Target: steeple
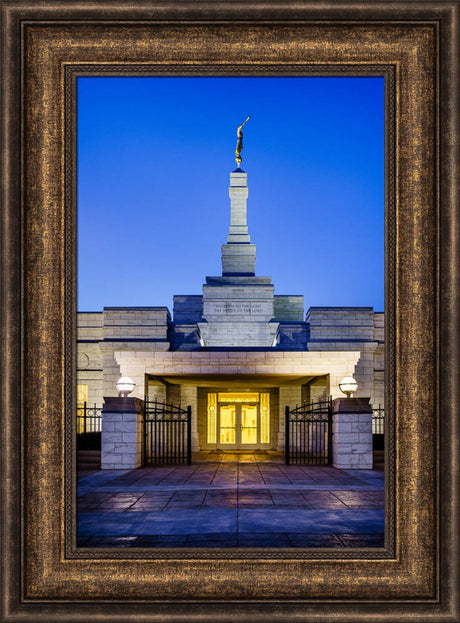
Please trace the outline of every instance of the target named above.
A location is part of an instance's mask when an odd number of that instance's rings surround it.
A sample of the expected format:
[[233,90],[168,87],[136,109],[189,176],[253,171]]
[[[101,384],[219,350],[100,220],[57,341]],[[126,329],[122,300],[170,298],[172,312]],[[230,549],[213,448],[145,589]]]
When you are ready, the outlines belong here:
[[238,167],[236,170],[230,173],[230,185],[229,190],[230,204],[230,226],[226,244],[222,245],[222,276],[255,276],[255,245],[250,243],[250,237],[248,233],[247,218],[247,200],[248,196],[247,173]]
[[241,169],[242,128],[249,118],[238,128],[237,135],[238,139],[235,154],[238,168],[230,173],[230,226],[226,244],[222,244],[222,276],[207,276],[203,289],[202,321],[197,323],[200,342],[203,347],[276,347],[279,323],[274,320],[274,287],[271,283],[271,277],[255,276],[255,245],[251,244],[247,222],[247,204],[248,192],[247,173]]

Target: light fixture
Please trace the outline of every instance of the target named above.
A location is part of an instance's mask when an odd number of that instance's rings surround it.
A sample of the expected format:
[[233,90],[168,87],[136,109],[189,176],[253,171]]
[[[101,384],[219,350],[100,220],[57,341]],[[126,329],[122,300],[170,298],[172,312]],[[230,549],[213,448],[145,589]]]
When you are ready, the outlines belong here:
[[348,398],[352,397],[355,392],[356,392],[358,388],[358,384],[353,377],[344,377],[339,384],[339,388]]
[[119,397],[123,398],[128,396],[134,389],[136,385],[131,378],[127,377],[121,377],[116,384],[116,387]]

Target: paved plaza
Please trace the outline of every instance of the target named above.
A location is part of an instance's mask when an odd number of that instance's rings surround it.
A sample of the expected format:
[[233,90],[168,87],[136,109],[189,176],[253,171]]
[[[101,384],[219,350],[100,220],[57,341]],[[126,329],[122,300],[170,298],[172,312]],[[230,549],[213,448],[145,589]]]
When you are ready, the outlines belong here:
[[328,466],[284,465],[282,454],[274,452],[222,454],[218,452],[205,452],[193,456],[193,465],[169,465],[145,467],[134,470],[104,470],[80,473],[78,483],[78,547],[231,547],[384,547],[384,474],[382,469],[366,470],[339,470]]

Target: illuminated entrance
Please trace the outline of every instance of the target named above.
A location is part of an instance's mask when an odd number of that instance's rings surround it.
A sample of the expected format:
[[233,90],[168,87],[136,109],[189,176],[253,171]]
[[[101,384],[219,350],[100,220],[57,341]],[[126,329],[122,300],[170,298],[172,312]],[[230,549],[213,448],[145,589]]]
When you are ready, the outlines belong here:
[[216,444],[219,449],[237,450],[265,448],[270,447],[270,397],[269,393],[247,392],[221,392],[208,394],[208,443]]

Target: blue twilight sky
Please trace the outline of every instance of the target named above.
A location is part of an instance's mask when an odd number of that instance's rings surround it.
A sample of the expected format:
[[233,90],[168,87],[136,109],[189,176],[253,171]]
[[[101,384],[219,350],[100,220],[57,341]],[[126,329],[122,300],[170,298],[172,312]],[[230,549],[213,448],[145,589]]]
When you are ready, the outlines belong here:
[[304,294],[306,310],[311,306],[373,306],[377,312],[383,310],[384,131],[384,78],[307,77],[275,78],[80,77],[78,81],[78,310],[97,311],[106,306],[167,306],[172,311],[173,294],[200,294],[206,275],[221,275],[220,247],[226,240],[230,219],[229,172],[235,169],[236,128],[251,114],[244,131],[242,168],[248,173],[248,224],[252,242],[256,244],[256,274],[272,276],[276,294]]

